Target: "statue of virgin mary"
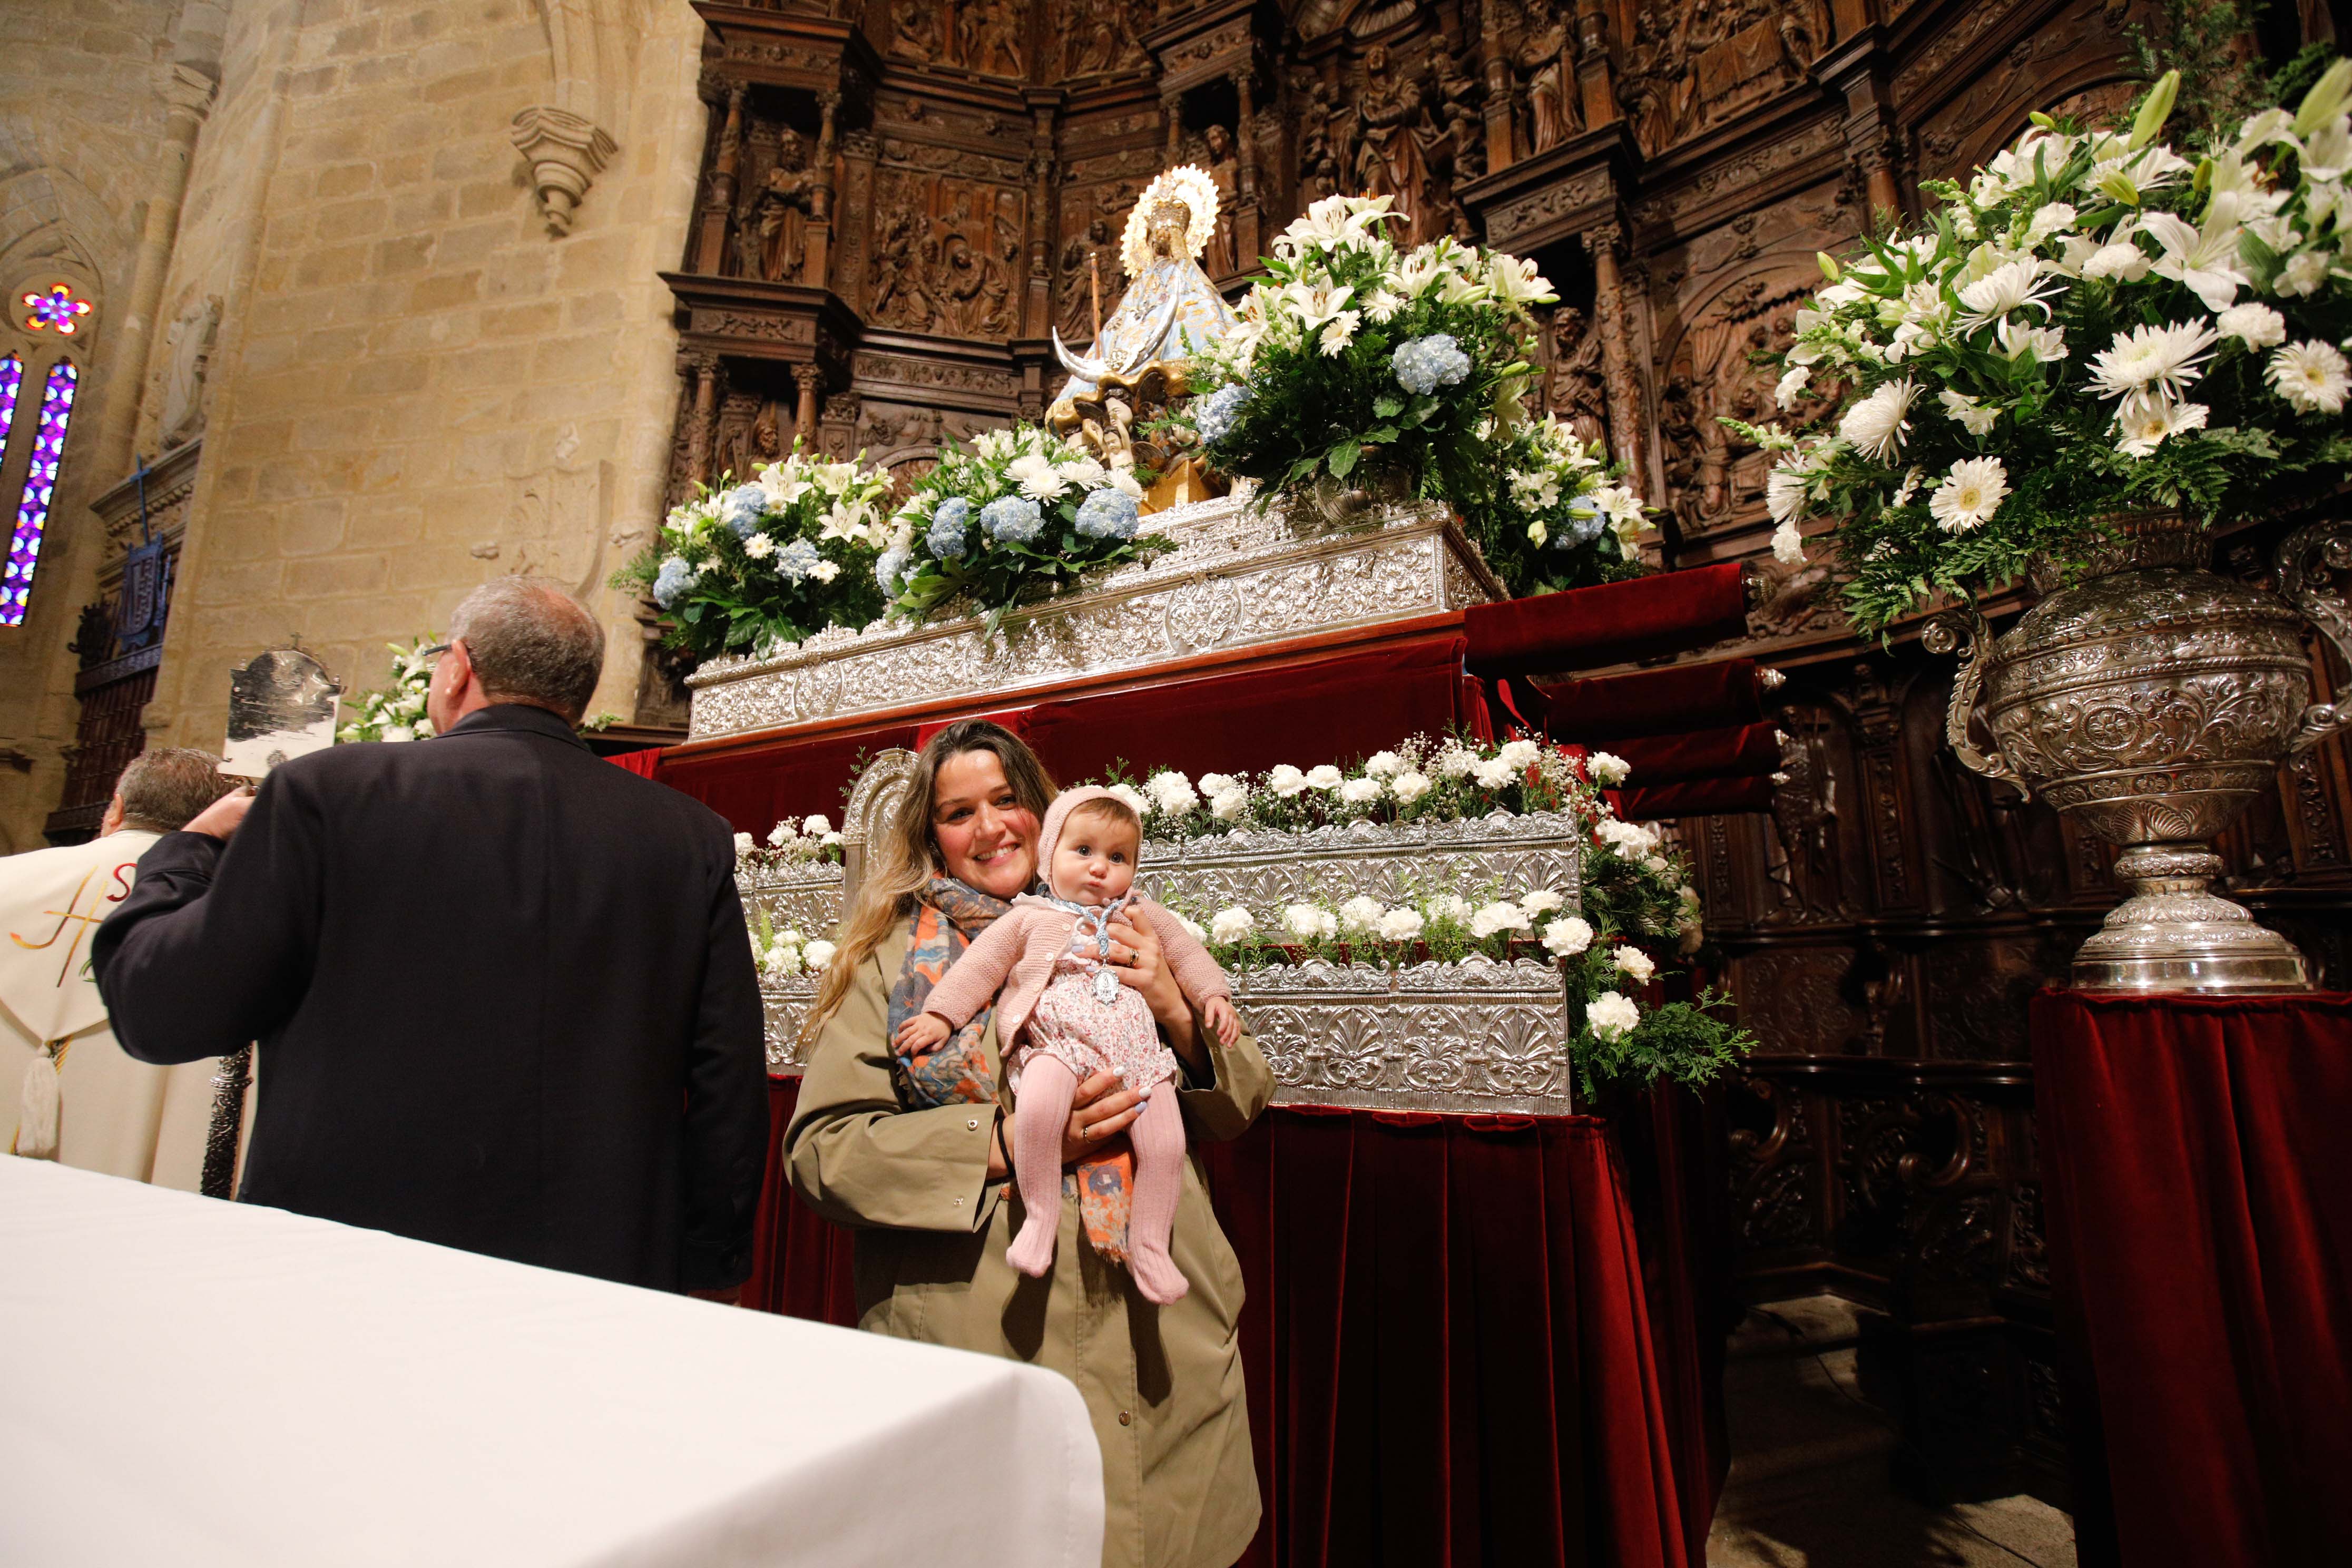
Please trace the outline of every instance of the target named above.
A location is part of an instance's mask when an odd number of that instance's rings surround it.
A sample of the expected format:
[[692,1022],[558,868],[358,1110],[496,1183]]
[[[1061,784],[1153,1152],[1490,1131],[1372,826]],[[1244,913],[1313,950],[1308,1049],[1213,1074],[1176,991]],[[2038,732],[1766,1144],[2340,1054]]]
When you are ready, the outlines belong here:
[[[1074,354],[1055,332],[1055,353],[1070,374],[1048,409],[1046,424],[1063,436],[1076,435],[1110,464],[1131,468],[1138,455],[1130,432],[1138,412],[1186,393],[1186,362],[1227,332],[1235,317],[1198,261],[1214,228],[1217,208],[1216,184],[1207,172],[1189,164],[1163,172],[1144,193],[1129,216],[1120,258],[1132,283],[1085,355]],[[1145,452],[1150,466],[1164,470],[1193,468],[1173,453]],[[1182,488],[1197,492],[1197,471]],[[1198,499],[1192,492],[1173,499]]]

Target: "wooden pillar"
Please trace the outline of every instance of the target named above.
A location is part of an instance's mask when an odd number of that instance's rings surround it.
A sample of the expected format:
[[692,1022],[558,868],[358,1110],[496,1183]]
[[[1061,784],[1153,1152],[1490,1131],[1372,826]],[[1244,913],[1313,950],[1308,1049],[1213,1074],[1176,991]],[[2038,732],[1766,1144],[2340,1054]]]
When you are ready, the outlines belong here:
[[1511,65],[1502,52],[1502,10],[1498,0],[1481,0],[1482,71],[1487,89],[1484,112],[1488,172],[1500,171],[1515,161]]
[[709,482],[719,392],[719,363],[717,355],[705,351],[687,351],[681,354],[681,363],[693,384],[693,408],[688,427],[687,463],[688,485]]
[[1165,148],[1166,163],[1172,167],[1180,156],[1182,132],[1182,94],[1181,90],[1163,94],[1161,101],[1166,122],[1166,140]]
[[1261,205],[1257,194],[1257,147],[1255,125],[1254,80],[1255,61],[1250,61],[1231,77],[1237,93],[1238,119],[1236,127],[1237,191],[1233,223],[1236,268],[1245,270],[1253,267],[1261,255]]
[[[1638,488],[1646,485],[1645,429],[1633,336],[1624,297],[1622,227],[1612,222],[1599,226],[1580,237],[1593,261],[1597,284],[1595,319],[1601,335],[1612,454],[1626,469],[1629,479]],[[1663,497],[1653,494],[1646,499],[1662,502]]]
[[842,96],[836,89],[817,94],[821,113],[819,139],[813,162],[815,182],[811,199],[812,212],[804,247],[804,260],[799,278],[805,286],[821,289],[828,287],[836,148],[836,118]]
[[693,271],[707,276],[719,275],[725,264],[727,233],[735,199],[742,139],[742,121],[747,86],[738,81],[728,88],[724,120],[714,160],[706,201],[698,219]]
[[816,426],[822,377],[816,364],[811,363],[794,363],[793,368],[797,395],[795,432],[804,452],[814,452],[817,447]]

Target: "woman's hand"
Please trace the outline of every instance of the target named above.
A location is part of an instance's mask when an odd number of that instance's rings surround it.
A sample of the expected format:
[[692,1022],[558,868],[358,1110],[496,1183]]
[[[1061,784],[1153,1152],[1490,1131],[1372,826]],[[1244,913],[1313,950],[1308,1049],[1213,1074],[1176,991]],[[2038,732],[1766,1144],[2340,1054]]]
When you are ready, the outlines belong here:
[[1206,1068],[1207,1057],[1199,1041],[1194,1013],[1163,958],[1157,932],[1148,921],[1120,920],[1110,921],[1106,930],[1114,944],[1108,959],[1121,982],[1141,994],[1171,1048],[1193,1068]]
[[[1061,1160],[1064,1166],[1101,1152],[1140,1115],[1146,1094],[1122,1086],[1118,1075],[1105,1070],[1090,1076],[1077,1086],[1062,1141]],[[998,1139],[992,1139],[987,1171],[991,1181],[1013,1177],[1008,1157],[1013,1132],[1009,1117],[1003,1123]]]

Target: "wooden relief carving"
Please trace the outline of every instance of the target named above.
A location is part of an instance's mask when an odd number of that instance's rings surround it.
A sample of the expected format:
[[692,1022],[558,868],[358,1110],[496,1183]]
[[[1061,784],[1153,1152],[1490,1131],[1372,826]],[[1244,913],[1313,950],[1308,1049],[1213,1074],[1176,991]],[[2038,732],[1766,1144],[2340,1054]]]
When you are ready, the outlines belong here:
[[1828,6],[1815,0],[1643,0],[1633,17],[1633,36],[1622,57],[1618,90],[1620,105],[1645,152],[1656,153],[1735,114],[1803,76],[1806,67],[1832,40]]

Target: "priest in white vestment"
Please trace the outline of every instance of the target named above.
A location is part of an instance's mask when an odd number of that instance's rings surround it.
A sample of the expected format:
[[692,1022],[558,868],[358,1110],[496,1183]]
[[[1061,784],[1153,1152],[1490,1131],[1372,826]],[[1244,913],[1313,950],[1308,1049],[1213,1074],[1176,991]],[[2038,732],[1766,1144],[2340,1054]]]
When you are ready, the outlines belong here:
[[229,787],[212,755],[189,749],[165,749],[145,752],[126,767],[95,839],[0,858],[0,1150],[194,1192],[199,1186],[219,1058],[160,1068],[133,1060],[117,1045],[89,966],[91,934],[131,889],[142,854],[165,833],[177,830]]

